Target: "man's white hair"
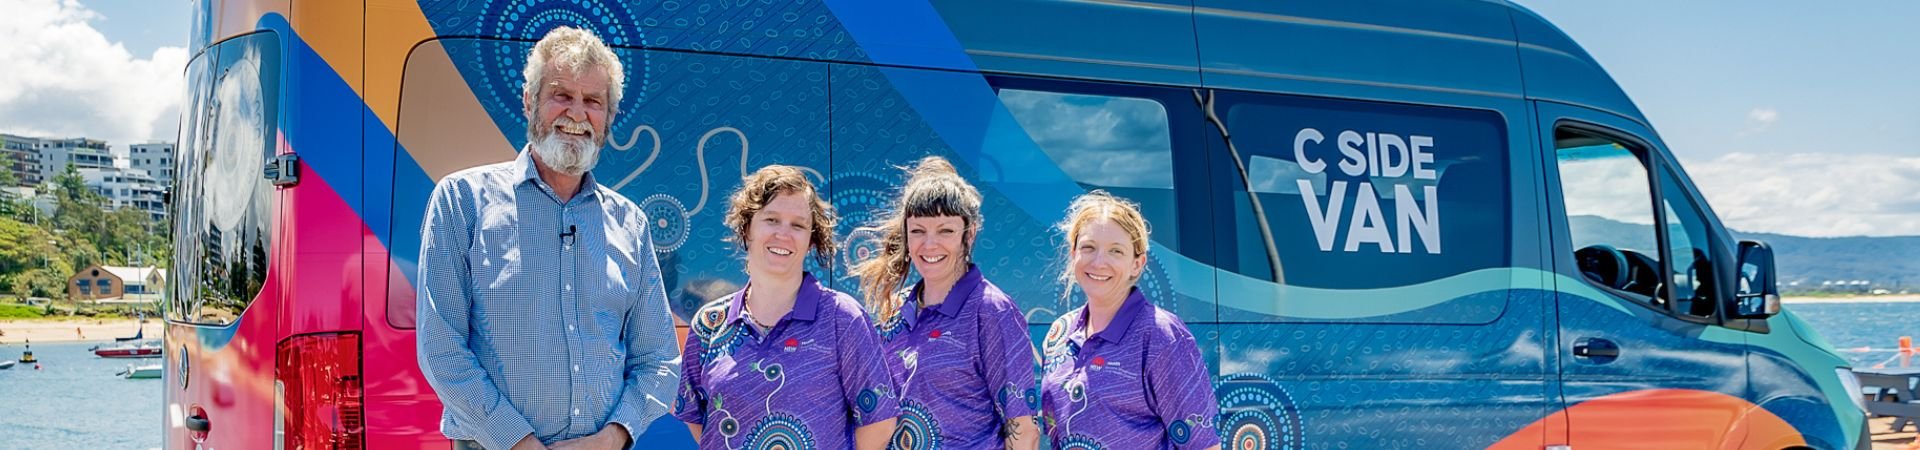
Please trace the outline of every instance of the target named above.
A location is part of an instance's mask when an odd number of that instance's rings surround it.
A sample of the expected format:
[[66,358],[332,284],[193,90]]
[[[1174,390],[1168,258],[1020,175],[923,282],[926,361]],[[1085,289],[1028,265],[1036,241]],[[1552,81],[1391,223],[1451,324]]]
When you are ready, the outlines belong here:
[[524,98],[537,98],[548,66],[555,65],[571,73],[579,74],[591,67],[603,68],[610,78],[607,106],[609,114],[616,110],[623,96],[625,76],[622,63],[612,50],[591,31],[562,25],[554,29],[537,42],[531,51],[523,73],[526,81],[523,87]]

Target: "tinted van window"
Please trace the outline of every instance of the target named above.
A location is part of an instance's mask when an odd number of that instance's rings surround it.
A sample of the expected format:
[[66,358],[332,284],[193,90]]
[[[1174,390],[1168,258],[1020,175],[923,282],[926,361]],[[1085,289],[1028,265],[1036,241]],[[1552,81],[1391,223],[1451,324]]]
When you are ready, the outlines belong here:
[[172,273],[179,275],[170,283],[172,295],[167,302],[167,318],[176,321],[217,325],[233,323],[262,290],[273,246],[270,238],[277,210],[274,186],[261,176],[264,163],[276,153],[280,63],[278,35],[265,32],[235,38],[213,46],[189,65],[189,93],[181,128],[178,175],[174,186],[176,248]]

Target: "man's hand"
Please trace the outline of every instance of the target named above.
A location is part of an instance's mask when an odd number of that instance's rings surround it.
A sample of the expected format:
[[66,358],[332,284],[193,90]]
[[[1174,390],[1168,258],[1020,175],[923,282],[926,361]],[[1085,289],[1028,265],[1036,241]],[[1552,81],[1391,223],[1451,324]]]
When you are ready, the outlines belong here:
[[531,434],[529,434],[515,444],[514,445],[511,450],[550,450],[547,446],[543,445],[540,441]]
[[552,446],[550,450],[624,450],[632,440],[623,426],[617,424],[609,423],[601,430],[594,434],[574,439],[557,442]]

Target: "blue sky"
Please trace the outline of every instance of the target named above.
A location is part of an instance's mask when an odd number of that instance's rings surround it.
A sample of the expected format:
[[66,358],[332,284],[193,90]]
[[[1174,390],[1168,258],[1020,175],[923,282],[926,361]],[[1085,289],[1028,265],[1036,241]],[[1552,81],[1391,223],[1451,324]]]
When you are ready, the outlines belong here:
[[1725,222],[1736,229],[1816,236],[1920,234],[1920,57],[1920,29],[1910,22],[1920,16],[1920,2],[1833,3],[1780,1],[1517,0],[1560,27],[1595,57],[1642,109]]
[[[1905,22],[1920,17],[1920,1],[1849,3],[1845,9],[1822,3],[1780,1],[1517,0],[1561,27],[1602,63],[1643,110],[1726,224],[1736,229],[1810,236],[1920,235],[1920,57],[1920,28]],[[0,0],[0,55],[11,61],[37,61],[0,72],[0,132],[49,136],[87,136],[106,139],[116,146],[152,139],[172,140],[176,129],[188,24],[187,2],[179,0]]]
[[183,0],[84,0],[82,4],[96,12],[99,17],[88,21],[110,41],[121,43],[134,55],[149,55],[160,47],[186,47],[190,22],[187,2]]
[[[1755,1],[1642,1],[1520,0],[1525,5],[1562,28],[1602,63],[1650,118],[1674,152],[1684,158],[1708,158],[1735,151],[1762,153],[1855,153],[1920,154],[1920,68],[1920,29],[1911,22],[1920,18],[1920,2],[1860,2],[1843,9],[1824,2]],[[1756,119],[1754,111],[1775,111],[1772,123]]]

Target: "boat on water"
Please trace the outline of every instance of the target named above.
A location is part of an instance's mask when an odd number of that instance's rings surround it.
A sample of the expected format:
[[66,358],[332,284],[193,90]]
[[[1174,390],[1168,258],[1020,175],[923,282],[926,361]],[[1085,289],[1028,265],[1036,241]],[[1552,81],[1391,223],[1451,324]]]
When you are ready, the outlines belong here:
[[136,322],[136,334],[128,337],[115,337],[113,341],[118,342],[139,341],[144,340],[144,329],[147,319],[143,313],[140,313]]
[[21,357],[18,361],[18,363],[29,364],[36,364],[38,361],[31,350],[31,346],[30,341],[28,341]]
[[129,379],[154,379],[161,378],[162,365],[157,364],[138,366],[128,365],[126,370],[116,375]]
[[156,358],[162,356],[162,343],[158,340],[143,340],[118,343],[112,345],[100,347],[92,351],[98,356],[104,358]]
[[0,361],[0,370],[10,369],[16,365],[16,361]]

